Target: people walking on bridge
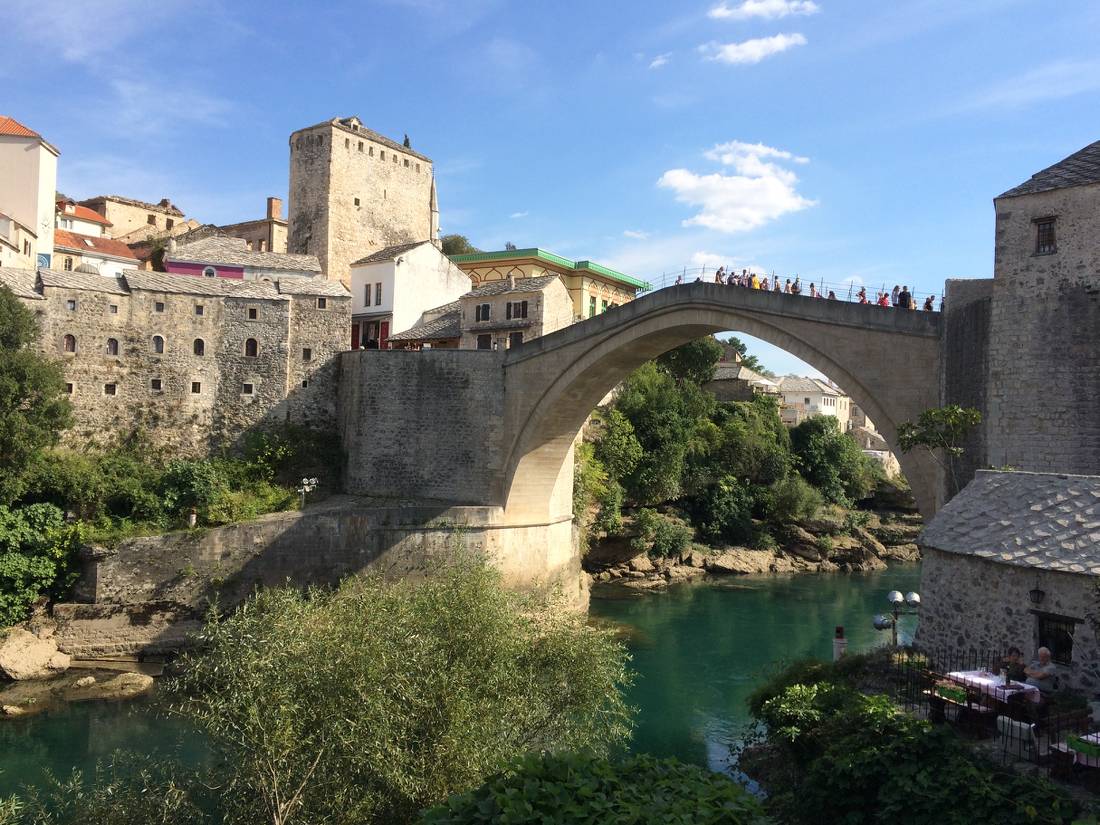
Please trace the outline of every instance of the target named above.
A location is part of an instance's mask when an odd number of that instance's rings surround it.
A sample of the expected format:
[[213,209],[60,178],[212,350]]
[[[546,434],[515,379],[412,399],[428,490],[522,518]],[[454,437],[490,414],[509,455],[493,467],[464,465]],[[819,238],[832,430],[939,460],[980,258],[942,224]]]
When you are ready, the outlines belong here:
[[[778,276],[773,276],[773,291],[778,293],[783,291],[780,285]],[[789,285],[789,279],[788,282]]]
[[814,298],[819,297],[818,293],[816,289],[816,285],[811,281],[809,289],[809,297]]
[[752,273],[750,286],[754,289],[760,289],[760,281],[756,273]]
[[830,290],[828,293],[828,299],[831,300],[837,300],[837,297],[834,291]]
[[787,278],[782,291],[786,294],[792,294],[792,284],[791,279]]
[[881,307],[890,307],[890,294],[884,291],[880,293],[877,303]]
[[895,285],[891,293],[891,304],[896,308],[899,304],[900,289],[898,285]]
[[735,286],[737,283],[737,275],[735,271],[731,270],[728,275],[725,283],[729,286]]
[[797,274],[793,283],[791,287],[791,295],[800,295],[802,291],[800,280]]
[[674,285],[679,285],[683,284],[684,280],[683,281],[683,276],[682,274],[677,276]]
[[764,276],[760,284],[760,289],[767,292],[770,288],[768,276]]
[[714,281],[717,284],[724,284],[725,277],[725,273],[724,266],[720,266],[715,272]]
[[702,275],[695,277],[695,283],[699,283],[703,282]]
[[934,311],[934,296],[928,295],[925,300],[923,307],[923,311],[929,312]]
[[857,295],[858,303],[863,304],[868,304],[867,292],[865,287],[861,287]]
[[914,307],[912,296],[907,285],[902,288],[895,305],[899,308],[909,310],[913,309]]

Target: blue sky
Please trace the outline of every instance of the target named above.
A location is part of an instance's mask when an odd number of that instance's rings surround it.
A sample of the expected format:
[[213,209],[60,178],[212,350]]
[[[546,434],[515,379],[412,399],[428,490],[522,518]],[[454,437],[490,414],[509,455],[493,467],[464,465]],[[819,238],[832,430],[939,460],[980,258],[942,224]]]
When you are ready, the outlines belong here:
[[[946,277],[988,277],[992,267],[993,197],[1100,136],[1100,2],[1079,0],[1040,4],[1011,0],[706,0],[702,2],[438,0],[310,3],[197,0],[110,0],[75,4],[53,0],[6,0],[11,33],[0,56],[1,111],[36,129],[61,149],[59,189],[76,198],[111,192],[154,201],[166,196],[198,220],[223,223],[261,217],[265,195],[286,195],[289,132],[334,116],[358,115],[372,128],[399,139],[408,132],[414,147],[436,161],[443,231],[463,233],[482,249],[500,248],[507,241],[598,261],[648,279],[685,267],[724,264],[839,282],[854,278],[872,288],[901,282],[937,293]],[[756,348],[773,369],[805,371],[795,359],[762,344]]]

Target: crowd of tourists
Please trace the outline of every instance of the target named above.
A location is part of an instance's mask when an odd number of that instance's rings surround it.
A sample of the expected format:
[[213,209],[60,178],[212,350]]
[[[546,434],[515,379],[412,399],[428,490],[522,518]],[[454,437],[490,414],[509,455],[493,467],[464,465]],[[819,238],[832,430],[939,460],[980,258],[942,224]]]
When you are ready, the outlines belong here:
[[[831,300],[838,300],[835,290],[819,290],[812,281],[805,288],[800,277],[788,278],[781,285],[779,276],[759,275],[744,268],[739,274],[732,268],[728,273],[724,266],[720,266],[714,273],[714,283],[724,285],[755,289],[798,296],[805,295],[811,298]],[[856,303],[911,310],[918,310],[917,298],[907,285],[895,285],[891,291],[876,291],[874,299],[869,296],[866,287],[861,286],[855,297]],[[921,307],[922,311],[935,311],[935,297],[930,294],[925,298]],[[676,277],[675,285],[684,284],[684,275]],[[701,274],[693,280],[698,283],[705,281]],[[943,311],[943,301],[941,297],[939,309]]]

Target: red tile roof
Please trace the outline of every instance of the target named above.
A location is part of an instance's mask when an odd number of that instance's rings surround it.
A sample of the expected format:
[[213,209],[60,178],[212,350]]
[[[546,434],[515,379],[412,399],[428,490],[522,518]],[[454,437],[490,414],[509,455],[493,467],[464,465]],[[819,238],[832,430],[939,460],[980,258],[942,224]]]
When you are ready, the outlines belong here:
[[[106,226],[114,225],[98,212],[85,206],[58,199],[57,204],[57,209],[64,215],[72,218],[89,222],[94,222]],[[66,209],[67,204],[72,206],[71,211]]]
[[55,228],[54,235],[54,243],[55,249],[64,249],[86,254],[99,254],[136,260],[137,258],[127,245],[118,240],[102,237],[93,237]]
[[40,134],[30,129],[12,118],[6,116],[0,115],[0,135],[41,138]]

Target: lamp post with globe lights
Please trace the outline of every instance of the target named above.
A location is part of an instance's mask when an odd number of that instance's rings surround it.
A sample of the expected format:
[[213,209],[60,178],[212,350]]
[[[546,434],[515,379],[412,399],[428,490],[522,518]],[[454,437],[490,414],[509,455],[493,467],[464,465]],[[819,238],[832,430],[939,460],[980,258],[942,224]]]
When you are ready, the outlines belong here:
[[[887,599],[891,606],[891,612],[887,614],[879,614],[874,617],[872,624],[876,630],[883,630],[890,629],[892,633],[892,644],[895,649],[898,645],[897,625],[900,615],[917,615],[921,600],[919,594],[912,591],[904,595],[900,591],[894,590],[887,595]],[[902,605],[907,605],[909,609],[904,609]]]

